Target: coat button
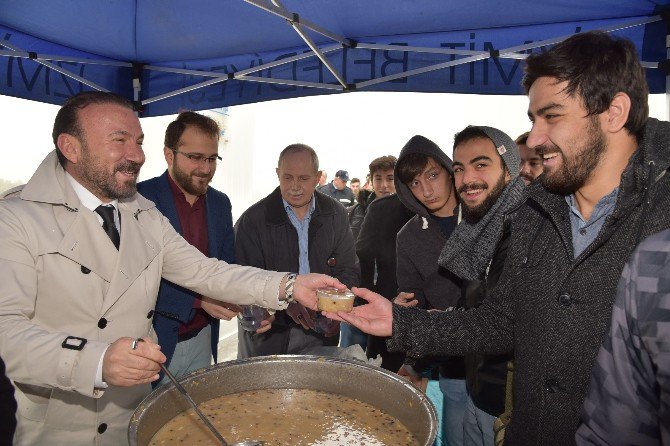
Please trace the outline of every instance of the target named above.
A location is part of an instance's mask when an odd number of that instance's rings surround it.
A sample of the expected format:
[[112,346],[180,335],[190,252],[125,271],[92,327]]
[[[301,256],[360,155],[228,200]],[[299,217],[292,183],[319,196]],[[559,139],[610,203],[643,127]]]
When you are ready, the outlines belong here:
[[569,294],[565,293],[563,294],[561,294],[558,298],[558,302],[560,306],[570,306],[572,302],[572,300]]
[[561,386],[557,380],[552,378],[553,379],[547,379],[545,382],[545,390],[550,393],[555,393],[561,390]]
[[327,260],[327,264],[329,267],[333,267],[337,265],[337,261],[336,258],[332,257],[331,257]]
[[147,319],[151,319],[154,313],[154,310],[150,310],[147,315]]
[[90,269],[82,265],[81,268],[81,272],[84,274],[88,274],[92,271]]
[[100,329],[104,329],[107,325],[107,320],[105,318],[101,318],[98,322],[98,326]]
[[101,434],[105,432],[107,428],[107,424],[106,423],[102,423],[98,426],[97,430],[99,434]]

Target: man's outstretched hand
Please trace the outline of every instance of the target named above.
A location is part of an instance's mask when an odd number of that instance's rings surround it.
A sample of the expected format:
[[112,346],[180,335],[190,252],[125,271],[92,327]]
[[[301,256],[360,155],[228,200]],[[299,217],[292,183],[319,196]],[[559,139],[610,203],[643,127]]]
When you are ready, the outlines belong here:
[[354,294],[362,298],[368,302],[367,304],[355,307],[350,313],[342,312],[333,313],[331,312],[322,312],[327,317],[337,320],[346,322],[358,328],[364,332],[375,336],[388,337],[392,335],[392,303],[382,296],[367,289],[354,287],[352,290]]

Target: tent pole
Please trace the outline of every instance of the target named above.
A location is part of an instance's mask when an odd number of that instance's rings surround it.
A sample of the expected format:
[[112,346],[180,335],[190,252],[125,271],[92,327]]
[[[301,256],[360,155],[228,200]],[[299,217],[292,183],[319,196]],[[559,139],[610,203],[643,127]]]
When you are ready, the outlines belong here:
[[[45,60],[41,60],[36,53],[28,53],[32,55],[29,58],[39,64],[40,64],[61,74],[75,80],[96,90],[104,92],[108,92],[110,91],[95,83],[73,73],[59,66]],[[22,50],[14,45],[7,42],[7,40],[0,41],[0,46],[3,46],[13,51],[22,52]]]
[[133,78],[132,82],[133,86],[133,102],[135,105],[135,112],[139,118],[141,114],[142,110],[142,104],[140,100],[141,94],[141,75],[143,68],[143,64],[138,63],[134,63],[132,73],[133,71]]
[[[670,121],[670,72],[666,76],[666,83],[665,87],[666,91],[665,93],[666,99],[666,114],[665,119]],[[670,34],[666,34],[666,57],[670,60]]]

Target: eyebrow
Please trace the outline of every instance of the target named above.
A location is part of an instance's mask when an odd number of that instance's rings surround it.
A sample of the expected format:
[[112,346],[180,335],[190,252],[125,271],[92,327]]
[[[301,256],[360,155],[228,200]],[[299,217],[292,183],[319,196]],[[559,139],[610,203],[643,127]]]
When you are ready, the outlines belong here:
[[[128,136],[132,136],[130,132],[123,130],[118,130],[114,131],[109,134],[110,136],[115,135],[121,135]],[[143,139],[145,136],[142,132],[138,138],[139,139]]]
[[479,161],[491,161],[493,160],[489,157],[484,155],[473,158],[470,162],[468,163],[473,164]]
[[527,113],[530,118],[534,116],[541,116],[545,114],[548,111],[552,109],[563,109],[564,105],[556,103],[551,103],[537,110],[535,114],[533,114],[529,109]]

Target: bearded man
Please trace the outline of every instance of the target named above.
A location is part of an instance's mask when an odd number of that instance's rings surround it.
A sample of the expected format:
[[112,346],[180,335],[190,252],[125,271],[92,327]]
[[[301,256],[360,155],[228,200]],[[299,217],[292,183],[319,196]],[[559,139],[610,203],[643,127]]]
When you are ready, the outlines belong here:
[[[460,355],[476,352],[496,354],[514,351],[513,410],[505,439],[509,444],[532,445],[573,445],[595,360],[609,324],[618,281],[626,262],[640,240],[670,227],[670,175],[670,125],[648,117],[648,90],[644,72],[632,43],[597,31],[574,35],[546,52],[531,54],[527,59],[523,85],[529,97],[528,114],[533,124],[526,144],[543,157],[544,174],[528,187],[529,196],[512,220],[509,250],[497,285],[480,307],[463,312],[438,313],[397,306],[369,291],[353,290],[371,303],[335,316],[379,337],[393,335],[388,347],[409,352]],[[614,418],[605,420],[613,426],[623,421]]]
[[300,275],[258,270],[207,257],[177,234],[170,222],[155,208],[155,204],[137,193],[136,181],[145,157],[142,148],[144,133],[130,101],[107,92],[81,92],[66,101],[56,115],[52,136],[56,149],[48,154],[27,184],[0,202],[0,356],[6,365],[6,373],[13,383],[18,407],[14,444],[119,446],[127,441],[127,429],[133,411],[150,392],[150,383],[159,379],[158,371],[166,359],[151,327],[161,277],[201,295],[242,305],[253,304],[276,310],[284,308],[295,299],[308,308],[316,309],[315,289],[326,286],[345,287],[336,280],[318,274]]
[[[161,176],[139,183],[138,191],[156,204],[157,209],[168,219],[177,232],[204,254],[230,263],[234,262],[234,235],[230,201],[225,194],[209,186],[221,157],[217,154],[220,130],[215,120],[203,115],[188,111],[179,114],[176,120],[169,124],[165,132],[164,153],[168,168]],[[237,314],[239,307],[199,295],[163,279],[159,290],[153,323],[157,336],[171,373],[178,377],[211,364],[212,357],[216,363],[219,327],[219,319],[229,320]],[[162,374],[160,379],[154,386],[167,382],[168,378]]]

